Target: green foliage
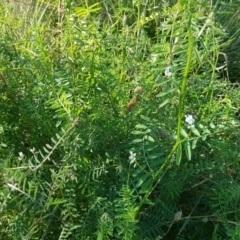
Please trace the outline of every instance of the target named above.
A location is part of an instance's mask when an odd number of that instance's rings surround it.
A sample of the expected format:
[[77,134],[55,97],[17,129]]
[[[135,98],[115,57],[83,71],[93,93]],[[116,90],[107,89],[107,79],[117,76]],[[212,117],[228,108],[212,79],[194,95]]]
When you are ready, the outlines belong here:
[[237,59],[229,63],[221,63],[221,57],[227,56],[225,50],[236,44],[239,10],[235,4],[217,1],[213,4],[208,1],[126,1],[49,1],[18,2],[18,12],[12,1],[0,3],[0,109],[0,189],[0,238],[8,240],[23,239],[72,239],[99,239],[153,240],[161,239],[239,239],[239,221],[240,215],[238,207],[240,199],[239,178],[239,88],[228,79],[236,71]]

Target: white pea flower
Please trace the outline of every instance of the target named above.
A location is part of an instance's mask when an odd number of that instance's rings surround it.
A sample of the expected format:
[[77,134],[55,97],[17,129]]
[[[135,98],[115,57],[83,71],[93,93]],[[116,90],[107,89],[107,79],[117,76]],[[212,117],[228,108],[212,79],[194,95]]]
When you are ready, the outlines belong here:
[[158,55],[153,53],[151,55],[151,61],[155,63],[158,59]]
[[135,161],[136,163],[136,153],[133,153],[131,150],[130,152],[130,157],[129,155],[130,163],[131,164],[135,163],[134,166],[135,168],[136,164]]
[[68,169],[67,174],[68,177],[71,177],[73,174],[73,170],[72,169]]
[[131,160],[135,160],[136,158],[136,153],[133,153],[131,150],[130,153],[129,159]]
[[192,115],[185,115],[185,120],[188,125],[189,125],[188,128],[194,128],[195,127],[194,124],[195,120]]
[[174,216],[174,221],[178,221],[182,219],[182,210],[178,211]]
[[205,216],[202,220],[202,222],[206,223],[207,221],[208,223],[208,218],[206,217]]
[[24,158],[24,154],[21,152],[19,152],[19,157],[18,158],[19,160],[23,160]]
[[172,76],[171,68],[169,65],[167,68],[166,66],[165,72],[165,76],[168,77]]
[[36,150],[34,146],[31,150],[31,148],[29,149],[31,153],[33,153],[34,154]]

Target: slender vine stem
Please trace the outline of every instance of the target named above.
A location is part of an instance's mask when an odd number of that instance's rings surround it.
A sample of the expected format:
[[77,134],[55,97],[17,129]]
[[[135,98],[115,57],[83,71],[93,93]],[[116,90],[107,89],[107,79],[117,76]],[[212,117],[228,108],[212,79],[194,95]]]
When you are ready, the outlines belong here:
[[184,105],[184,99],[186,94],[187,88],[188,76],[190,69],[194,42],[191,29],[191,13],[189,8],[186,12],[187,13],[189,17],[187,26],[188,28],[188,44],[187,61],[183,77],[183,79],[179,95],[178,117],[177,132],[177,137],[176,142],[166,160],[160,168],[154,175],[151,183],[147,191],[144,196],[140,202],[139,206],[136,211],[135,218],[135,220],[137,220],[141,211],[142,207],[145,203],[151,193],[156,185],[155,184],[159,178],[164,169],[168,166],[173,156],[177,150],[179,146],[185,139],[181,140],[181,129],[183,113]]

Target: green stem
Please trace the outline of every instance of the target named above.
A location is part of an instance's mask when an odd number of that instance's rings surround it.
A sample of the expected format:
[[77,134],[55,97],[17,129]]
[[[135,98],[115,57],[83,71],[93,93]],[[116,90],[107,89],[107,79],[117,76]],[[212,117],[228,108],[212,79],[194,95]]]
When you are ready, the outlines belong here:
[[186,92],[186,88],[187,84],[188,76],[190,69],[191,62],[193,49],[193,39],[191,29],[191,17],[190,15],[188,26],[188,55],[187,62],[184,73],[183,80],[179,96],[178,116],[177,135],[177,144],[180,140],[180,133],[181,129],[183,112],[184,106],[184,100]]
[[147,199],[151,193],[154,187],[155,182],[156,183],[164,169],[168,166],[180,143],[181,144],[184,140],[180,140],[180,135],[182,122],[182,118],[184,105],[184,96],[185,98],[187,84],[188,76],[190,70],[190,66],[192,57],[193,47],[193,39],[191,29],[191,13],[190,15],[188,25],[188,54],[187,61],[184,73],[183,80],[179,96],[178,118],[177,131],[177,137],[176,142],[166,160],[160,168],[154,175],[151,183],[148,190],[145,194],[136,210],[135,215],[135,220],[137,220],[139,216],[141,210]]

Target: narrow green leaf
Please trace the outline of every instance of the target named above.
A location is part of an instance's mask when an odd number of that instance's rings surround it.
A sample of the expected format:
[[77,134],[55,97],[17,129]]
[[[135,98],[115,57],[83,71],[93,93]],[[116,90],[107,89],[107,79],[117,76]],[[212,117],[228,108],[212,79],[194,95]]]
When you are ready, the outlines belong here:
[[194,134],[199,137],[201,136],[201,135],[197,129],[195,128],[193,128],[191,129]]
[[188,160],[190,161],[191,159],[191,145],[189,141],[187,141],[186,144],[186,155]]
[[155,139],[153,137],[149,136],[145,136],[145,140],[146,139],[151,142],[155,142]]
[[[34,155],[34,158],[37,164],[38,163],[39,165],[40,162],[37,157],[38,156]],[[42,156],[41,153],[40,155]]]
[[141,178],[139,179],[137,184],[136,185],[137,189],[139,186],[140,188],[142,184],[149,178],[151,178],[151,175],[147,174],[143,174],[145,175],[141,176]]
[[187,217],[184,222],[182,227],[181,228],[179,232],[179,234],[184,230],[186,226],[190,221],[191,218],[189,217]]
[[175,90],[176,89],[172,88],[166,91],[164,91],[156,95],[156,98],[164,96],[175,91]]
[[179,0],[181,6],[185,5],[186,4],[186,0]]
[[22,185],[23,191],[27,191],[25,190],[26,188],[27,178],[24,178],[23,183],[23,187]]
[[[154,84],[154,87],[163,86],[164,84],[169,82],[173,80],[169,79],[168,79],[164,81],[163,82],[161,78],[160,81],[161,82]],[[162,46],[159,47],[162,48]],[[162,35],[161,34],[161,36],[162,36]]]
[[131,132],[132,134],[136,135],[145,134],[145,132],[135,130]]
[[45,157],[41,150],[39,150],[39,152],[42,158],[46,158]]
[[[60,139],[61,138],[59,134],[58,136],[57,132],[56,135],[57,139]],[[64,130],[63,131],[64,133]]]
[[52,145],[46,144],[46,147],[50,149],[54,148],[51,146]]
[[154,206],[156,204],[153,202],[149,199],[145,199],[144,204]]
[[210,127],[213,129],[215,129],[216,126],[212,123],[210,123]]
[[133,175],[132,173],[133,177],[137,178],[136,177],[141,173],[142,173],[142,169],[141,168],[137,168],[133,173]]
[[49,153],[49,150],[47,148],[43,147],[43,150],[47,153]]
[[135,140],[131,141],[132,144],[139,143],[143,141],[143,139],[133,139]]
[[208,134],[212,134],[211,133],[207,128],[205,130],[204,128],[204,133]]
[[222,35],[226,35],[226,33],[222,30],[221,29],[214,26],[213,25],[209,25],[209,27],[211,27],[214,31],[215,32]]
[[147,156],[149,160],[150,158],[151,160],[157,158],[162,157],[165,155],[161,152],[155,152],[151,154],[150,154]]
[[36,185],[34,191],[34,196],[33,197],[35,201],[37,198],[38,188]]
[[164,158],[157,158],[159,159],[155,159],[150,165],[151,168],[156,167],[156,166],[159,167],[162,165],[162,162],[163,164],[166,159]]
[[51,138],[51,141],[55,144],[58,142],[53,138]]
[[159,108],[161,108],[165,106],[165,105],[169,103],[170,99],[166,99],[164,102],[159,105]]
[[141,115],[141,118],[144,120],[148,122],[152,122],[152,121],[149,117]]
[[192,142],[192,149],[195,149],[196,147],[196,146],[198,139],[194,139]]
[[179,144],[176,154],[176,163],[179,167],[181,161],[182,155],[182,146],[183,145]]
[[188,138],[188,135],[186,131],[182,128],[181,131],[180,131],[183,137]]
[[141,186],[141,188],[139,192],[140,193],[146,193],[148,190],[152,180],[152,177],[149,177],[146,181],[145,180]]
[[7,145],[5,143],[1,142],[1,147],[7,147]]
[[136,127],[137,128],[145,129],[149,127],[145,126],[147,125],[137,124]]
[[207,137],[207,135],[203,135],[202,137],[202,141],[205,141]]

